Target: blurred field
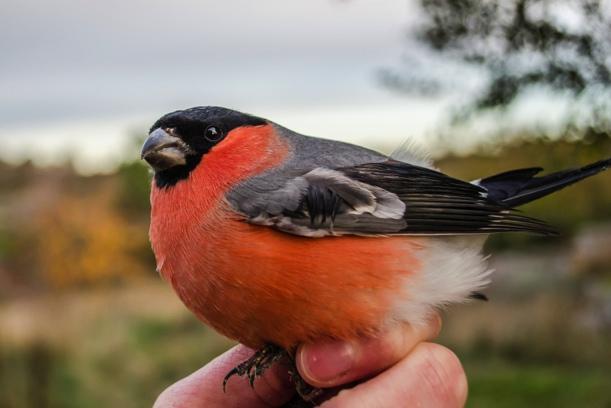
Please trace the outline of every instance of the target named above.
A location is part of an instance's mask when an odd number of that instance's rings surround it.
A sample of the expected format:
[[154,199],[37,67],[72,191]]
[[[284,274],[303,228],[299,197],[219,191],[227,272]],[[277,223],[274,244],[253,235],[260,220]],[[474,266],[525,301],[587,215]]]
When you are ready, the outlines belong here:
[[[190,315],[156,274],[147,239],[148,217],[148,172],[140,163],[124,163],[115,174],[83,177],[69,167],[39,168],[27,163],[18,166],[0,165],[0,399],[0,407],[148,407],[163,388],[206,362],[232,344],[206,329]],[[564,234],[558,239],[513,235],[493,238],[488,246],[497,273],[488,294],[492,301],[459,306],[447,312],[440,342],[453,348],[464,362],[470,381],[470,407],[561,406],[611,407],[611,171],[528,207],[524,211],[558,225]],[[517,142],[493,153],[480,153],[467,157],[447,157],[440,161],[441,169],[464,178],[473,178],[516,167],[543,165],[550,171],[611,156],[611,140],[606,134],[580,140]]]
[[210,332],[188,314],[166,286],[156,281],[144,281],[115,288],[81,291],[69,294],[49,295],[12,302],[0,307],[0,324],[4,330],[0,352],[0,407],[142,407],[151,406],[156,396],[170,383],[192,371],[228,347],[229,342]]

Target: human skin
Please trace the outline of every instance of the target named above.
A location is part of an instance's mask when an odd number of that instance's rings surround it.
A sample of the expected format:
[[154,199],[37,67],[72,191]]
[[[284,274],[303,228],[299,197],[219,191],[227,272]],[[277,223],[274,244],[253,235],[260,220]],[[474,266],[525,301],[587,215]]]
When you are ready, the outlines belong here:
[[[315,387],[330,388],[358,382],[356,386],[343,390],[322,404],[323,408],[360,407],[366,408],[405,406],[452,408],[464,406],[467,395],[467,380],[463,369],[458,359],[449,349],[427,341],[437,336],[441,327],[441,319],[436,315],[424,326],[397,326],[375,338],[365,338],[351,342],[322,342],[299,347],[296,357],[297,367],[303,379]],[[277,364],[255,381],[254,388],[249,385],[246,378],[232,377],[224,394],[221,383],[229,370],[252,355],[253,351],[239,344],[197,371],[167,388],[157,399],[153,408],[204,407],[236,407],[259,408],[281,407],[294,396],[294,387],[290,382],[286,367]]]

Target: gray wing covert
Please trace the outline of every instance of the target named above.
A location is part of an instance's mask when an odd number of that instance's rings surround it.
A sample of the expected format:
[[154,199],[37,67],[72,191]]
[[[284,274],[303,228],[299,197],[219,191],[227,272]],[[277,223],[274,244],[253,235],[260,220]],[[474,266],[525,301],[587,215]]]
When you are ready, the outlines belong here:
[[407,226],[404,219],[405,205],[396,195],[381,188],[355,180],[336,170],[320,167],[290,179],[280,188],[266,194],[264,199],[250,202],[241,206],[242,210],[247,209],[246,213],[250,222],[273,227],[285,232],[310,237],[320,237],[329,235],[358,234],[367,235],[397,233]]

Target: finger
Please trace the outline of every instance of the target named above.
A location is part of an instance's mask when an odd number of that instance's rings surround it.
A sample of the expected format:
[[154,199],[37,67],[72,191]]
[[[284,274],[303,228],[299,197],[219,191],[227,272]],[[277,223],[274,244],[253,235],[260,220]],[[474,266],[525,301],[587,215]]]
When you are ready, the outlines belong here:
[[405,356],[419,343],[437,336],[441,327],[441,317],[436,313],[426,324],[416,326],[404,324],[397,324],[388,330],[373,338],[365,338],[354,341],[330,341],[304,345],[298,350],[296,358],[298,370],[305,381],[316,387],[327,388],[349,383],[378,373],[394,364]]
[[403,360],[388,370],[376,377],[351,389],[341,391],[338,395],[321,405],[321,408],[338,408],[343,407],[362,408],[376,406],[411,406],[447,408],[456,408],[464,406],[467,396],[467,380],[463,369],[457,357],[448,349],[442,346],[431,343],[421,343]]
[[251,357],[254,351],[242,345],[238,345],[215,359],[199,370],[169,387],[160,395],[155,403],[154,408],[187,407],[247,407],[251,408],[278,407],[289,401],[294,392],[294,388],[291,384],[286,367],[281,364],[276,364],[271,367],[260,377],[255,380],[253,389],[246,378],[234,376],[228,381],[225,393],[222,386],[224,378],[229,371],[240,363]]

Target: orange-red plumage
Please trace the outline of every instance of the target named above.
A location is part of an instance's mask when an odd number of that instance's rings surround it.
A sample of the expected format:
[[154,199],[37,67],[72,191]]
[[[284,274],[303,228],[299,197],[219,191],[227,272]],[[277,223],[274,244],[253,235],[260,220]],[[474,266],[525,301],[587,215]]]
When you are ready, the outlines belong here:
[[397,298],[401,297],[407,271],[418,271],[419,263],[414,252],[424,244],[420,238],[397,237],[382,239],[371,237],[350,236],[315,239],[294,236],[271,229],[246,223],[225,201],[225,194],[238,182],[281,163],[291,153],[270,125],[235,129],[227,139],[212,150],[193,171],[187,183],[178,183],[170,189],[153,188],[151,199],[152,205],[151,239],[160,272],[172,285],[185,304],[200,318],[222,333],[254,348],[273,343],[288,349],[299,343],[326,336],[350,339],[366,330],[378,328],[389,315]]
[[430,163],[405,154],[402,161],[358,146],[301,135],[265,119],[224,108],[208,106],[169,112],[154,123],[142,148],[142,156],[155,171],[151,197],[152,211],[150,234],[159,272],[169,281],[185,304],[201,319],[223,334],[260,351],[227,374],[247,375],[251,382],[274,360],[293,351],[298,344],[328,337],[351,340],[361,335],[370,335],[393,325],[423,323],[434,309],[473,298],[486,299],[481,290],[488,286],[490,271],[480,249],[488,233],[519,231],[553,235],[553,229],[541,221],[517,213],[511,208],[537,199],[611,167],[611,158],[574,169],[536,177],[539,168],[517,169],[470,182],[455,179],[435,170]]

